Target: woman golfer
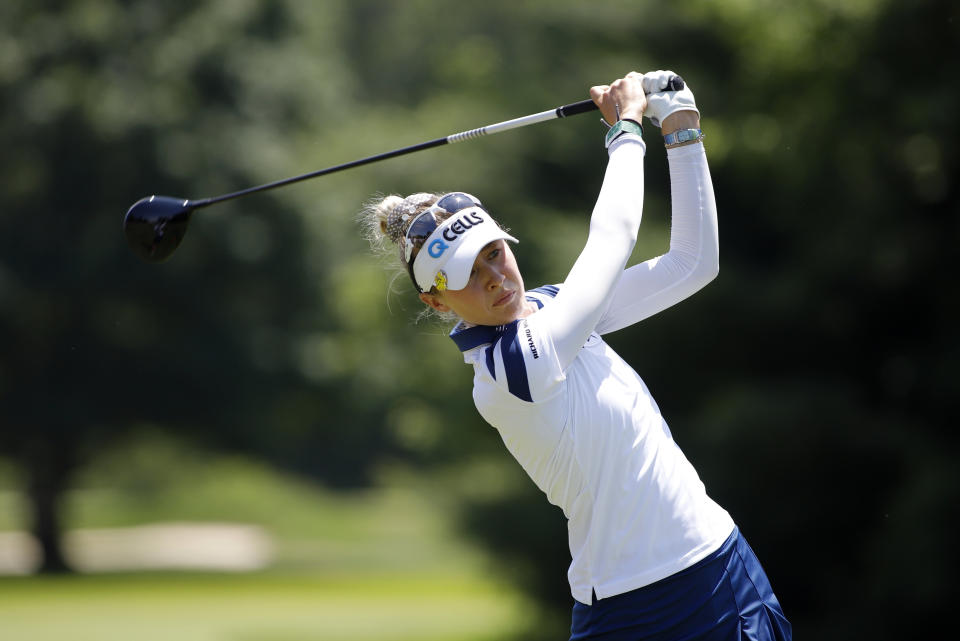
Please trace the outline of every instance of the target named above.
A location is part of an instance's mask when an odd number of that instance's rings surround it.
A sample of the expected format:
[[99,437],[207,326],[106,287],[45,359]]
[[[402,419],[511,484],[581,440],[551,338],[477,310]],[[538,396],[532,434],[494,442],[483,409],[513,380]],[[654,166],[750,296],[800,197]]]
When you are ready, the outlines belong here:
[[[563,282],[527,291],[509,244],[518,241],[500,228],[476,198],[466,193],[390,196],[364,211],[369,235],[383,247],[396,249],[424,304],[459,319],[450,336],[475,371],[473,397],[481,416],[499,431],[506,446],[536,484],[566,514],[572,562],[567,573],[574,600],[571,640],[791,640],[791,628],[755,555],[725,510],[709,498],[697,473],[682,453],[642,379],[601,339],[604,334],[628,327],[687,298],[714,278],[718,271],[718,238],[715,201],[692,91],[664,91],[671,72],[642,74],[633,72],[611,84],[591,87],[590,94],[611,127],[605,139],[610,161],[591,218],[587,243]],[[671,247],[666,254],[627,268],[642,217],[645,145],[640,124],[644,115],[661,130],[667,148],[672,194]]]

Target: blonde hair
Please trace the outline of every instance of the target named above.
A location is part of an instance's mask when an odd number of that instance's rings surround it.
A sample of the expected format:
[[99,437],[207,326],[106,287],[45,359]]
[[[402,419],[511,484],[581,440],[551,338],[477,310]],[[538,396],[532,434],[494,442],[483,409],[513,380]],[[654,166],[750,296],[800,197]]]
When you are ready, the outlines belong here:
[[[378,195],[365,204],[360,214],[360,220],[365,238],[370,244],[375,253],[390,257],[394,259],[399,258],[401,264],[405,269],[406,265],[404,256],[405,234],[411,222],[421,213],[430,207],[441,195],[421,192],[404,197],[393,194],[385,196]],[[398,255],[390,255],[394,251],[398,251]]]
[[[409,280],[405,255],[406,232],[414,219],[438,200],[444,193],[419,192],[404,197],[394,194],[384,196],[380,194],[365,203],[358,217],[363,231],[363,236],[369,242],[373,252],[383,260],[388,270],[392,273],[391,286],[399,280]],[[440,312],[426,306],[416,320],[429,316],[435,316],[444,321],[456,321],[457,317],[451,313]],[[435,214],[440,221],[450,216],[444,211]],[[431,288],[430,293],[437,294],[435,288]]]

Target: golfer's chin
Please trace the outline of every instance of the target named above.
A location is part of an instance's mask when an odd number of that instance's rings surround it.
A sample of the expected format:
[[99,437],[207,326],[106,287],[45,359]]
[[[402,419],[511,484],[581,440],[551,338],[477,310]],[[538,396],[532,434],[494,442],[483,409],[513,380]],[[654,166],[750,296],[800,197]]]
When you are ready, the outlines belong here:
[[488,311],[491,322],[487,324],[495,325],[505,325],[527,315],[527,307],[523,290],[518,289],[505,292],[493,301]]

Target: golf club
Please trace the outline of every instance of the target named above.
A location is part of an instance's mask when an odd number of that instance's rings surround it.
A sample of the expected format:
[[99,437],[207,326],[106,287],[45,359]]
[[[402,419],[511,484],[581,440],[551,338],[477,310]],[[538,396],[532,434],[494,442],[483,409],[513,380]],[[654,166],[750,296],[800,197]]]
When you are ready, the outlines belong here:
[[[149,262],[160,262],[169,257],[182,241],[193,211],[221,202],[359,166],[443,145],[460,142],[554,119],[593,111],[599,108],[589,99],[558,107],[554,109],[513,119],[458,133],[304,174],[218,196],[194,200],[165,196],[151,196],[140,199],[129,208],[124,218],[123,229],[128,243],[136,255]],[[684,81],[678,76],[673,76],[664,91],[677,91],[684,88]]]

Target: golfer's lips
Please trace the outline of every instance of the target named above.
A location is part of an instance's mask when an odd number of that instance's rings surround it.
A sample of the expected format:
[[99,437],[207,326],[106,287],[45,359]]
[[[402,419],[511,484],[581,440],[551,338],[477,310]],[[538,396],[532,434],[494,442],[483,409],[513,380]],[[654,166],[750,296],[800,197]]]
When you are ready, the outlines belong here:
[[506,292],[495,301],[493,305],[495,307],[500,307],[507,304],[513,299],[516,294],[516,291],[512,290]]

